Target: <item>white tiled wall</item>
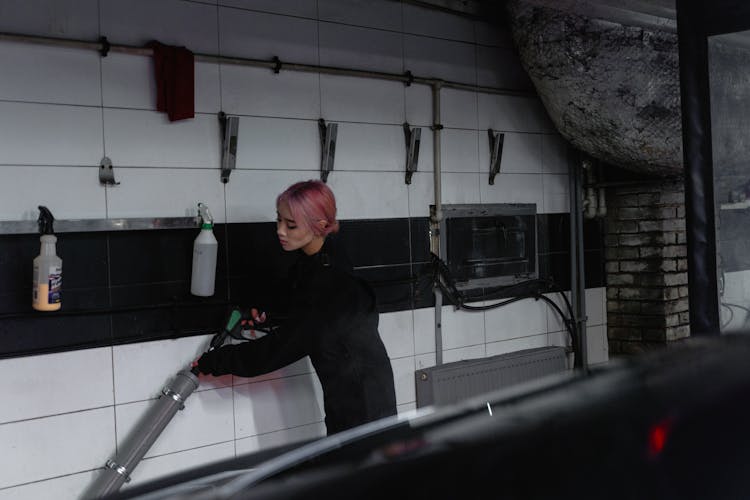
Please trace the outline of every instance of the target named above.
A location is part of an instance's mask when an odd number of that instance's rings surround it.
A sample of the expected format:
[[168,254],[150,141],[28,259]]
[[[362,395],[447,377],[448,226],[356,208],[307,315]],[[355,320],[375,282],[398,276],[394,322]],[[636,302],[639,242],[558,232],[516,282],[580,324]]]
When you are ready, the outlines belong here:
[[[171,123],[156,109],[152,62],[146,57],[112,53],[103,59],[95,52],[0,41],[0,220],[34,220],[43,201],[59,219],[193,215],[198,201],[206,202],[219,222],[273,221],[275,195],[293,181],[318,177],[319,157],[318,118],[339,123],[336,163],[328,182],[337,194],[342,219],[425,217],[433,201],[432,98],[429,87],[378,80],[208,63],[195,64],[195,119]],[[151,40],[185,46],[197,53],[282,60],[434,77],[480,85],[511,85],[523,79],[506,33],[484,23],[387,0],[223,0],[202,2],[183,0],[0,0],[0,31],[89,40],[105,35],[114,44],[142,45]],[[207,336],[0,360],[0,444],[0,499],[77,498],[174,373],[206,348]],[[567,212],[565,148],[537,99],[445,89],[441,92],[443,203],[536,202],[538,213]],[[253,380],[229,377],[206,379],[133,474],[133,484],[195,465],[323,434],[321,392],[308,360]],[[561,323],[543,303],[529,300],[482,313],[457,312],[443,307],[444,362],[568,341]],[[415,408],[414,369],[435,365],[434,310],[421,309],[382,314],[380,330],[393,365],[399,412]],[[219,126],[217,112],[240,115],[238,162],[228,184],[220,184]],[[589,354],[592,362],[606,361],[604,291],[587,290],[589,313]],[[403,122],[423,127],[419,169],[408,187],[403,180]],[[488,127],[506,134],[501,171],[492,187],[488,183]],[[98,164],[104,155],[112,158],[117,187],[98,184]]]

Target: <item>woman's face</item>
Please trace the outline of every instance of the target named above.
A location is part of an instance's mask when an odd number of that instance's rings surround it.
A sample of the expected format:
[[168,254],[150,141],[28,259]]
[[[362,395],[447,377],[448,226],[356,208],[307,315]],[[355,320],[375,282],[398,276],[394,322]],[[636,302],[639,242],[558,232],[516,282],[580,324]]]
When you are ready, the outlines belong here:
[[277,234],[282,248],[286,251],[290,251],[308,248],[317,238],[310,228],[297,224],[292,215],[287,203],[280,203],[277,207]]

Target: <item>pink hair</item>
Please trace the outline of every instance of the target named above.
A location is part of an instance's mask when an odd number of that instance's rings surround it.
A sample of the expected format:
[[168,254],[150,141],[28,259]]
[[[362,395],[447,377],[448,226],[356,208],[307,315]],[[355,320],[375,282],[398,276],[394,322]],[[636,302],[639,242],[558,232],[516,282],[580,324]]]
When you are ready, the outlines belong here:
[[[317,236],[326,236],[331,233],[338,232],[339,224],[336,218],[336,204],[334,195],[330,188],[323,182],[319,180],[309,180],[295,183],[289,187],[277,197],[277,207],[282,203],[286,203],[289,207],[292,216],[297,224],[307,227]],[[326,227],[320,227],[319,220],[326,221]]]

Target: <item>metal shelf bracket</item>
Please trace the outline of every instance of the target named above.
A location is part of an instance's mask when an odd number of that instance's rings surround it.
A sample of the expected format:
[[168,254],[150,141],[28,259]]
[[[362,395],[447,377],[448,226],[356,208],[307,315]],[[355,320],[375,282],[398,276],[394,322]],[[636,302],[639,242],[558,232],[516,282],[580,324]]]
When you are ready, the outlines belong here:
[[407,185],[411,184],[412,174],[418,169],[418,161],[421,138],[421,128],[417,127],[411,128],[407,121],[403,125],[406,147],[405,176],[405,182]]
[[232,170],[235,168],[237,152],[239,116],[227,116],[223,111],[219,113],[219,119],[221,126],[222,139],[221,178],[221,183],[227,183]]
[[501,165],[504,137],[504,133],[496,132],[489,128],[488,130],[490,154],[489,177],[489,184],[494,185],[495,176],[499,173]]
[[336,146],[337,129],[338,123],[326,123],[324,119],[320,118],[318,121],[321,145],[321,162],[320,166],[321,178],[322,182],[327,182],[328,174],[333,170]]

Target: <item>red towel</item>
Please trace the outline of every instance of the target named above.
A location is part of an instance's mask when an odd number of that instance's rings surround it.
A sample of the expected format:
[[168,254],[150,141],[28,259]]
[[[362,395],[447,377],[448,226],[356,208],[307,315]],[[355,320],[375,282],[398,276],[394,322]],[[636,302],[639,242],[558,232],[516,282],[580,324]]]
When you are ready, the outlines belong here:
[[167,112],[170,122],[194,117],[194,56],[192,52],[184,47],[169,46],[153,40],[148,45],[153,51],[156,83],[157,89],[157,111]]

